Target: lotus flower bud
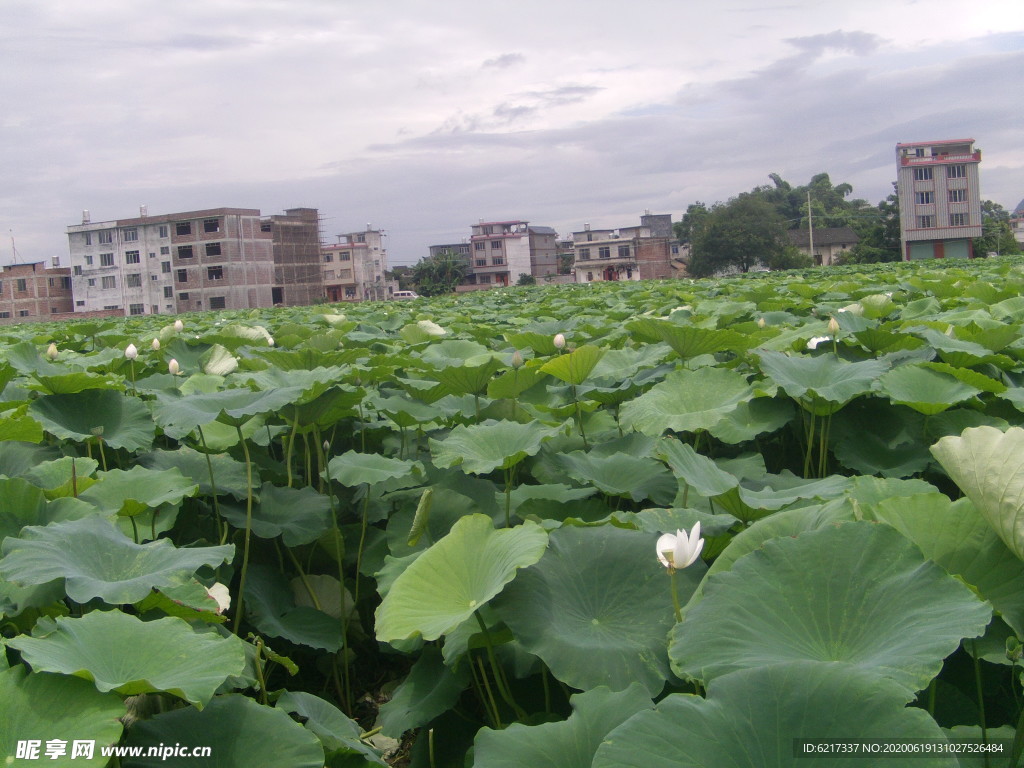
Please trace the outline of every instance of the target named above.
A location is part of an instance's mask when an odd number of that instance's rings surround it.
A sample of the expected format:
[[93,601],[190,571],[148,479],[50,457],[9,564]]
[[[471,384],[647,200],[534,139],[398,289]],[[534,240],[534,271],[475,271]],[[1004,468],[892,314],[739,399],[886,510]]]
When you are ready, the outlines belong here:
[[138,355],[138,350],[134,344],[129,344],[125,350],[124,355],[127,359],[132,361],[136,359]]
[[273,338],[274,337],[268,337],[267,341],[269,346],[271,347],[275,346],[275,342]]
[[322,446],[322,447],[325,452],[329,451],[330,447],[330,444],[328,440],[324,440]]
[[180,371],[180,367],[178,361],[175,359],[171,359],[168,364],[168,370],[171,375],[178,375]]
[[834,336],[838,333],[840,327],[835,317],[831,317],[828,324],[828,330],[830,334]]
[[151,343],[151,347],[154,351],[158,351],[161,347],[160,342],[158,338],[154,338]]
[[758,328],[762,329],[766,327],[766,321],[764,317],[760,317],[757,322],[757,324]]
[[556,348],[560,350],[564,348],[566,343],[565,336],[560,333],[555,335],[553,339],[553,343]]
[[57,359],[59,354],[56,344],[51,342],[45,353],[47,358],[52,361]]
[[513,368],[517,369],[522,367],[524,363],[523,357],[519,350],[515,350],[512,356],[511,360],[511,364]]
[[174,323],[174,328],[176,332],[181,332],[183,329],[183,323],[180,319],[176,319]]

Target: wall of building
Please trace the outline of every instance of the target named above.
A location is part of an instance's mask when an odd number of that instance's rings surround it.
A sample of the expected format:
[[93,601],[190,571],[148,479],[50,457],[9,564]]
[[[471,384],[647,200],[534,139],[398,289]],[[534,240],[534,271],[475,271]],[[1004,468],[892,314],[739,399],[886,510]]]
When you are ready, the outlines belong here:
[[0,324],[55,320],[73,311],[70,268],[46,268],[43,262],[28,264],[6,265],[0,272]]
[[284,215],[273,215],[263,220],[265,230],[268,223],[272,239],[274,270],[273,300],[275,304],[287,306],[306,306],[322,300],[324,292],[320,229],[318,209],[309,208],[287,209]]

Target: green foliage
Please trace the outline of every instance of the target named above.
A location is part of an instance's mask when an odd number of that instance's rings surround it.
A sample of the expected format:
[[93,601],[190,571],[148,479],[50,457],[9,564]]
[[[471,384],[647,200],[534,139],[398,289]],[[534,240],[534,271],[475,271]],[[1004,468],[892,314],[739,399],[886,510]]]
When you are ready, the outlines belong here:
[[454,292],[455,288],[468,272],[468,262],[466,258],[450,251],[445,251],[434,256],[423,258],[413,266],[409,275],[409,280],[419,294],[423,296],[437,296]]
[[693,276],[708,276],[719,272],[736,271],[745,273],[759,267],[768,267],[773,263],[793,258],[786,256],[788,246],[783,218],[770,204],[751,194],[743,194],[725,204],[714,207],[703,221],[694,239],[689,271]]

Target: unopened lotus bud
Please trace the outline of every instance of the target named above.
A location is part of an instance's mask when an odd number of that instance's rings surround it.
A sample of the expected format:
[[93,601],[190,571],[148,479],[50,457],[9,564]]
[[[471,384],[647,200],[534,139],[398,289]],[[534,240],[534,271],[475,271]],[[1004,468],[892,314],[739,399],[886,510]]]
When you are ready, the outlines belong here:
[[324,451],[325,452],[329,451],[330,445],[329,441],[325,440],[324,439],[322,446],[322,447]]
[[554,336],[553,340],[553,344],[556,348],[560,350],[564,348],[566,343],[565,338],[563,334],[559,333]]
[[523,357],[519,350],[515,350],[512,356],[511,360],[511,364],[513,368],[517,369],[522,367],[524,363]]
[[275,342],[273,338],[274,337],[268,337],[268,345],[272,347],[275,346]]
[[174,323],[174,328],[176,332],[181,332],[183,329],[183,322],[179,319],[177,319]]
[[168,370],[171,375],[178,375],[180,371],[180,367],[178,361],[175,359],[171,359],[168,364]]
[[154,338],[151,343],[151,347],[154,351],[158,351],[161,347],[160,342],[158,338]]
[[766,327],[766,321],[764,317],[760,317],[757,322],[757,326],[762,329]]
[[138,355],[138,350],[134,344],[129,344],[125,350],[124,355],[128,360],[135,360]]
[[57,359],[59,354],[57,347],[55,343],[50,343],[50,344],[45,353],[47,358],[52,361]]
[[833,336],[838,333],[840,326],[835,317],[831,317],[828,324],[828,329],[829,333]]

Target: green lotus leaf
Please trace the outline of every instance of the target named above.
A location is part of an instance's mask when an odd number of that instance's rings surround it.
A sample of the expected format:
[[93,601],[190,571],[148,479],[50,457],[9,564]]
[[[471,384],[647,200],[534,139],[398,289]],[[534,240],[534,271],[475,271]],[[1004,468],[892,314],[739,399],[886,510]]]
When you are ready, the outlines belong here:
[[[324,768],[324,750],[313,732],[292,720],[284,710],[263,706],[248,697],[232,694],[216,697],[204,709],[184,708],[160,714],[134,725],[127,737],[128,746],[141,748],[141,756],[121,759],[124,768],[167,768],[167,758],[159,751],[174,745],[202,746],[210,749],[210,757],[176,760],[202,768]],[[154,749],[154,756],[146,756],[150,748]]]
[[164,539],[140,545],[135,543],[102,518],[92,517],[23,529],[19,538],[6,538],[0,550],[4,555],[0,562],[0,576],[19,584],[41,584],[64,577],[68,596],[82,604],[97,597],[112,605],[134,603],[148,595],[151,588],[185,584],[198,569],[204,566],[214,567],[233,558],[234,546],[179,548]]
[[695,326],[683,326],[672,322],[650,318],[643,318],[628,323],[626,327],[651,339],[665,341],[683,360],[706,354],[712,354],[722,351],[739,351],[749,348],[749,341],[742,335],[731,330],[703,328]]
[[24,477],[35,485],[45,490],[48,498],[70,496],[87,488],[95,481],[91,476],[98,467],[98,461],[89,458],[67,456],[40,464],[25,473]]
[[632,428],[649,435],[657,436],[668,430],[679,432],[711,429],[740,405],[756,396],[754,390],[743,375],[728,369],[707,367],[694,370],[681,370],[671,373],[661,382],[644,394],[622,406],[620,414],[620,422],[623,428]]
[[[900,406],[894,407],[882,398],[869,398],[853,402],[834,416],[830,428],[830,440],[835,457],[846,467],[864,475],[878,474],[887,477],[908,477],[924,470],[932,459],[920,437],[925,431],[924,416],[912,409]],[[941,414],[927,418],[935,419]]]
[[484,362],[494,354],[491,350],[477,342],[461,339],[447,339],[429,345],[422,353],[422,360],[433,368],[441,368],[451,366],[460,366],[465,364],[476,365]]
[[0,414],[0,441],[18,441],[28,443],[41,443],[44,437],[43,428],[39,421],[25,414],[27,407],[23,405],[17,409]]
[[522,368],[509,370],[501,376],[490,381],[487,388],[487,396],[495,399],[502,398],[512,399],[547,377],[536,367],[524,367]]
[[91,506],[72,498],[48,501],[43,490],[21,478],[0,478],[0,543],[6,537],[17,537],[25,526],[44,526],[50,523],[78,519],[95,513]]
[[552,462],[563,470],[565,474],[583,484],[591,485],[608,495],[628,497],[635,501],[651,498],[657,504],[667,505],[671,503],[679,484],[662,463],[654,459],[637,457],[624,454],[601,456],[579,451],[564,454],[558,454],[552,457]]
[[[250,522],[252,533],[260,538],[273,539],[280,536],[287,547],[294,547],[314,542],[330,529],[333,523],[330,500],[310,487],[297,488],[281,487],[265,482],[259,490],[259,503],[254,506]],[[222,504],[220,509],[223,517],[237,528],[244,529],[247,523],[246,511],[242,507]]]
[[218,420],[232,427],[242,424],[256,415],[274,413],[295,401],[301,394],[301,387],[286,387],[260,391],[245,389],[230,389],[213,392],[202,392],[186,396],[158,392],[153,407],[153,418],[166,434],[179,440],[197,428]]
[[[561,527],[550,534],[550,547],[538,564],[522,572],[493,605],[525,650],[540,657],[558,679],[575,688],[586,690],[604,685],[614,690],[624,690],[636,681],[653,696],[658,694],[670,676],[665,635],[674,623],[670,577],[656,556],[657,535],[609,526],[595,527]],[[701,560],[674,575],[681,602],[688,599],[706,570]]]
[[833,355],[792,356],[767,350],[759,353],[763,372],[793,398],[806,403],[809,408],[819,415],[832,414],[854,398],[871,392],[877,385],[877,380],[889,367],[881,360],[869,360],[853,363],[843,362]]
[[276,708],[297,716],[301,718],[305,727],[317,736],[328,755],[328,765],[332,765],[336,756],[357,755],[363,758],[358,764],[387,765],[374,749],[361,741],[360,736],[362,730],[358,724],[346,716],[332,704],[312,694],[299,691],[285,691],[275,702]]
[[445,664],[440,650],[434,647],[426,646],[407,676],[395,690],[390,700],[380,707],[378,722],[384,734],[398,739],[406,731],[426,724],[452,707],[472,679],[469,667],[464,663],[454,668]]
[[201,583],[193,579],[184,585],[173,587],[165,587],[153,591],[145,598],[134,605],[140,614],[153,610],[157,610],[168,616],[173,616],[190,621],[195,620],[209,624],[222,624],[228,619],[220,612],[220,608],[216,600]]
[[186,621],[173,617],[145,621],[118,611],[93,611],[79,618],[57,617],[55,629],[42,637],[18,636],[8,641],[35,670],[74,675],[92,681],[100,692],[115,691],[123,695],[162,691],[178,696],[201,708],[212,698],[216,690],[229,676],[241,674],[245,663],[243,643],[235,637],[223,638],[213,633],[196,633]]
[[138,399],[117,391],[94,389],[71,394],[61,394],[44,396],[32,402],[29,408],[30,414],[43,425],[44,429],[58,438],[80,441],[93,440],[98,433],[107,445],[132,451],[148,450],[154,438],[154,424],[146,405]]
[[895,403],[905,405],[925,415],[937,414],[960,402],[967,400],[980,394],[982,390],[961,381],[949,374],[919,365],[910,364],[897,367],[882,376],[880,380],[880,391]]
[[[227,454],[203,454],[184,445],[173,451],[158,450],[138,457],[139,464],[153,470],[160,470],[176,469],[193,483],[198,485],[199,493],[203,495],[213,495],[215,488],[218,495],[229,494],[237,499],[246,499],[248,491],[246,465]],[[211,483],[211,470],[216,487]],[[256,474],[253,482],[259,482],[259,478]]]
[[530,331],[528,332],[505,334],[505,339],[512,345],[517,348],[528,348],[533,349],[536,354],[542,356],[547,356],[554,355],[559,351],[554,345],[554,334],[546,334]]
[[349,487],[354,487],[365,484],[376,485],[387,483],[390,490],[417,485],[421,482],[423,466],[420,462],[395,459],[376,454],[361,453],[351,450],[341,455],[332,458],[328,465],[331,479]]
[[871,509],[877,518],[891,525],[916,544],[925,556],[977,589],[980,596],[988,601],[1019,636],[1024,636],[1024,563],[1009,550],[993,529],[974,507],[969,498],[951,502],[944,494],[930,493],[896,499],[885,499]]
[[920,690],[940,671],[942,660],[957,648],[962,638],[980,636],[991,617],[991,608],[938,566],[926,561],[912,543],[888,526],[865,522],[855,522],[808,531],[795,538],[777,538],[766,542],[762,548],[735,562],[730,570],[708,578],[701,602],[687,608],[686,619],[675,627],[669,652],[675,673],[709,681],[738,670],[804,659],[848,663],[895,681],[910,692]]
[[1012,427],[1004,433],[995,427],[983,426],[965,430],[960,437],[944,437],[931,447],[932,453],[952,479],[957,484],[1012,552],[1019,558],[1024,559],[1024,428]]
[[604,349],[591,345],[585,345],[576,349],[571,353],[558,356],[544,364],[540,369],[541,373],[549,374],[569,384],[578,386],[584,382],[604,355]]
[[625,522],[631,518],[638,530],[653,533],[672,532],[681,529],[689,530],[700,521],[702,535],[709,537],[722,535],[739,522],[737,518],[725,513],[714,513],[688,508],[649,508],[636,513],[617,513],[612,516],[620,522]]
[[426,640],[433,640],[452,631],[501,591],[516,575],[517,570],[536,563],[542,556],[547,545],[547,535],[540,526],[530,522],[509,529],[495,530],[490,516],[475,514],[461,518],[446,536],[436,542],[399,575],[376,612],[376,637],[383,642],[411,638],[419,634]]
[[388,397],[373,396],[369,397],[369,405],[380,413],[393,421],[401,428],[413,428],[439,420],[440,416],[436,408],[408,397],[395,395]]
[[[707,698],[676,693],[661,701],[653,711],[640,712],[612,731],[597,750],[592,768],[703,768],[723,766],[750,768],[797,768],[805,764],[826,768],[888,764],[893,761],[838,754],[820,754],[804,760],[793,754],[796,739],[819,739],[843,742],[859,739],[900,738],[946,741],[937,723],[922,709],[905,707],[907,691],[891,681],[850,665],[805,661],[796,661],[740,671],[714,680],[708,687]],[[958,768],[955,755],[914,756],[914,768]]]
[[465,473],[485,474],[497,469],[507,469],[515,465],[528,456],[536,455],[544,442],[559,434],[560,429],[556,427],[546,427],[536,421],[525,423],[489,420],[481,424],[469,426],[459,425],[441,440],[431,438],[429,442],[434,464],[440,467],[460,466]]
[[446,387],[449,393],[454,395],[473,394],[479,395],[485,392],[495,373],[504,366],[497,358],[490,358],[484,362],[474,365],[465,364],[457,366],[448,366],[430,370],[429,375],[435,378]]
[[[34,765],[42,763],[61,768],[88,766],[99,768],[108,764],[111,758],[101,755],[101,748],[119,743],[122,731],[121,717],[126,713],[124,703],[118,695],[98,691],[86,680],[43,672],[28,674],[21,665],[0,671],[0,753],[6,757],[6,765]],[[36,741],[39,746],[39,758],[20,760],[16,758],[18,742]],[[58,739],[66,740],[66,754],[55,759],[46,757],[45,750],[47,740]],[[75,754],[75,740],[95,742],[92,758]]]
[[97,481],[79,494],[79,498],[94,505],[104,513],[130,516],[167,504],[175,506],[180,505],[184,498],[194,496],[198,490],[198,486],[185,477],[176,469],[157,471],[134,465],[130,470],[115,469],[98,473]]
[[296,605],[290,586],[279,573],[265,565],[256,565],[249,568],[245,588],[244,603],[252,622],[262,634],[273,637],[280,637],[295,643],[325,650],[333,653],[343,646],[340,621],[314,608]]
[[516,722],[503,730],[481,729],[475,738],[474,768],[590,768],[596,751],[608,733],[637,713],[654,707],[647,693],[638,683],[626,689],[614,692],[602,687],[571,696],[570,701],[573,710],[567,720],[530,726]]
[[708,429],[709,433],[725,443],[736,444],[751,441],[763,434],[774,432],[788,425],[793,420],[794,410],[792,402],[784,398],[758,397],[751,400],[739,403],[735,409],[729,412],[716,424]]

